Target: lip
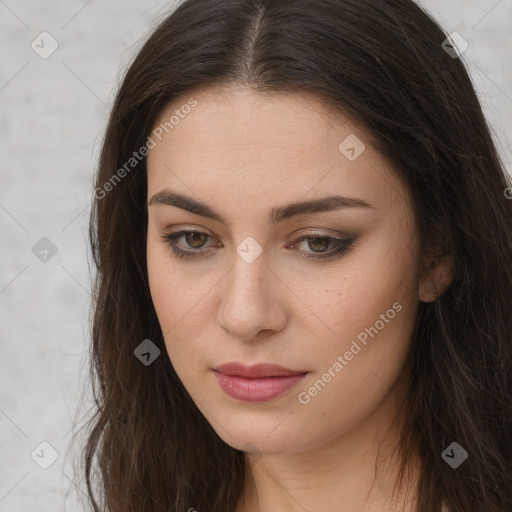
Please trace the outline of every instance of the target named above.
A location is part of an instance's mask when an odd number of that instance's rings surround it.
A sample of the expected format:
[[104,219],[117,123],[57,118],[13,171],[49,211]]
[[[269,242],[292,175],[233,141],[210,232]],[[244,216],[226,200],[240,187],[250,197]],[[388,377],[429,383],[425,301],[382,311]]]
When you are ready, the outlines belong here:
[[304,378],[308,371],[302,370],[291,370],[275,364],[261,363],[251,366],[245,366],[239,363],[228,363],[213,368],[215,378],[222,389],[233,398],[249,402],[260,402],[272,399],[284,393],[293,387]]
[[227,375],[244,377],[250,379],[254,379],[266,377],[279,377],[305,374],[309,370],[294,370],[270,363],[260,363],[250,366],[246,366],[240,363],[234,362],[230,362],[218,366],[212,369]]

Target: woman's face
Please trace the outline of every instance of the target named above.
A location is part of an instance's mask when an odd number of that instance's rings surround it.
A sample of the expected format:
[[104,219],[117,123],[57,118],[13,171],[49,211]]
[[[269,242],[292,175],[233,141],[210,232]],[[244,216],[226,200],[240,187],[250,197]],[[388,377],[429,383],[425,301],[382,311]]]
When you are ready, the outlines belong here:
[[[412,208],[403,185],[394,176],[389,163],[371,145],[363,130],[311,96],[293,94],[264,96],[250,89],[204,89],[175,102],[160,115],[148,156],[148,216],[147,261],[151,294],[172,364],[183,385],[218,435],[232,447],[267,453],[297,452],[315,449],[392,412],[388,399],[401,384],[418,306],[418,259]],[[262,362],[278,365],[299,373],[294,377],[241,378],[213,370],[230,361],[249,366]],[[171,242],[188,257],[182,258],[172,252]]]

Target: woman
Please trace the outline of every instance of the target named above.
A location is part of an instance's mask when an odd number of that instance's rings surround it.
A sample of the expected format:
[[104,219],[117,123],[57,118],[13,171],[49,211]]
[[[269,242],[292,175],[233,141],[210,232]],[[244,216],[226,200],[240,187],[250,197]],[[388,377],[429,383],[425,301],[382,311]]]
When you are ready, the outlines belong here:
[[[91,243],[98,271],[92,333],[93,384],[98,407],[84,453],[88,494],[95,511],[299,511],[509,512],[512,508],[512,318],[509,307],[512,290],[512,208],[508,181],[458,49],[430,16],[410,0],[186,0],[156,28],[129,68],[117,95],[102,148],[90,228]],[[92,478],[97,456],[101,502],[96,501]]]

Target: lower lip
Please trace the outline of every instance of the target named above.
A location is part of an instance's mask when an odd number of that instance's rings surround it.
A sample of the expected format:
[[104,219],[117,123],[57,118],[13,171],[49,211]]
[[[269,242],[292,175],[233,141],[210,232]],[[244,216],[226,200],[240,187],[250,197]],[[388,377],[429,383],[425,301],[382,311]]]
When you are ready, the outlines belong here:
[[284,393],[293,387],[304,378],[306,374],[300,374],[287,376],[258,378],[251,379],[238,376],[227,375],[214,370],[215,377],[221,388],[229,395],[233,398],[249,402],[263,402],[274,398]]

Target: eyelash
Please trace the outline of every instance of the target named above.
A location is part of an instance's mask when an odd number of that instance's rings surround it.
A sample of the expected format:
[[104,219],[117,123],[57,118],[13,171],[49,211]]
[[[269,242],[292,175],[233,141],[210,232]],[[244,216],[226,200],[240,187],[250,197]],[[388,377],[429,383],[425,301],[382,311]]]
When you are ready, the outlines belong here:
[[[316,254],[312,256],[301,255],[301,257],[312,260],[321,260],[338,256],[341,257],[349,248],[353,241],[352,239],[344,239],[327,236],[315,233],[308,236],[303,236],[291,244],[293,246],[305,240],[328,240],[334,243],[335,249],[326,253]],[[183,236],[189,234],[204,234],[210,236],[205,233],[200,231],[190,230],[184,230],[176,233],[164,235],[162,237],[164,243],[170,247],[175,256],[183,259],[192,258],[198,259],[204,256],[200,254],[201,249],[186,251],[177,247],[177,240]]]

